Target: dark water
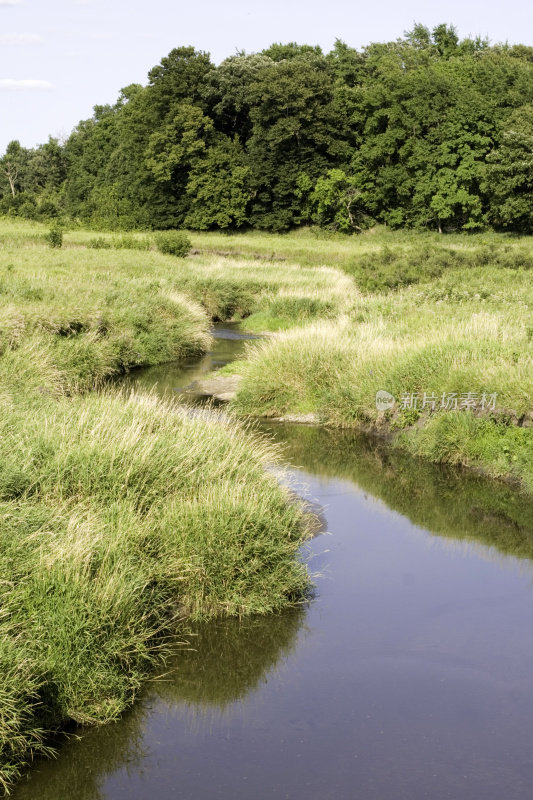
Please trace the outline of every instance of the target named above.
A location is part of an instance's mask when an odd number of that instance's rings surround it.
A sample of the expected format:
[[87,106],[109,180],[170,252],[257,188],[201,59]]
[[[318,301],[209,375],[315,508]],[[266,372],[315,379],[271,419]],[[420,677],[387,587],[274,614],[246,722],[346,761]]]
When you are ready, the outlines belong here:
[[200,359],[196,358],[171,364],[166,364],[134,370],[126,378],[122,378],[121,382],[126,389],[130,387],[145,389],[156,387],[158,393],[167,398],[174,397],[181,401],[185,399],[183,390],[195,381],[200,380],[213,370],[217,369],[237,359],[243,352],[247,341],[258,337],[240,333],[236,324],[228,323],[215,325],[213,332],[216,337],[212,350]]
[[[352,434],[291,426],[264,426],[284,444],[302,493],[322,504],[330,532],[309,543],[310,568],[316,573],[317,597],[309,606],[280,615],[240,622],[232,620],[197,627],[165,677],[151,685],[132,711],[117,725],[90,731],[63,747],[56,762],[40,762],[28,782],[13,795],[18,800],[55,800],[62,798],[121,800],[181,800],[289,798],[293,800],[442,800],[515,800],[533,795],[533,508],[511,489],[394,454]],[[164,385],[172,389],[180,381],[173,375]]]

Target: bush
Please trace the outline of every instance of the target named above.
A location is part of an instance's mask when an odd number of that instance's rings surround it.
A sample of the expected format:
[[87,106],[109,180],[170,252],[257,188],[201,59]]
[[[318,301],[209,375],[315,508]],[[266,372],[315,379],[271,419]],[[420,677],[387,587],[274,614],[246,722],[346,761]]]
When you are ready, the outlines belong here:
[[109,240],[101,236],[100,237],[96,237],[88,241],[88,247],[94,249],[110,249],[112,245],[110,240]]
[[54,201],[46,199],[41,202],[37,208],[37,217],[40,219],[47,220],[54,219],[58,217],[60,212],[58,205]]
[[156,234],[155,239],[158,250],[162,253],[177,256],[175,257],[185,258],[191,250],[192,244],[187,234],[183,231],[172,230],[161,232]]
[[53,226],[50,230],[46,237],[47,242],[51,248],[61,248],[63,243],[63,233],[62,229],[58,226]]
[[138,238],[131,234],[127,234],[119,237],[114,237],[112,241],[112,245],[114,249],[126,249],[148,251],[151,246],[151,240],[147,237]]

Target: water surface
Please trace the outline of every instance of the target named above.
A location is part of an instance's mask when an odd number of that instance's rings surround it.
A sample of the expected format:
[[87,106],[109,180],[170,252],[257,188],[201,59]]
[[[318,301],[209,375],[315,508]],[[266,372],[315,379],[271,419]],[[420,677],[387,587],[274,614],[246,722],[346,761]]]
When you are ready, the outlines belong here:
[[[86,732],[63,747],[56,762],[40,762],[14,796],[18,800],[50,800],[69,796],[84,800],[216,800],[282,799],[299,800],[444,800],[516,800],[531,797],[533,785],[533,567],[533,509],[510,488],[390,452],[353,434],[295,426],[267,425],[263,429],[284,444],[299,491],[323,506],[329,532],[312,539],[305,554],[316,577],[317,596],[310,604],[284,614],[242,621],[229,620],[196,627],[163,679],[153,682],[130,713],[118,724]],[[182,385],[176,372],[169,372],[161,384],[164,394]]]
[[175,398],[181,402],[191,396],[183,391],[193,383],[203,378],[211,371],[222,367],[238,358],[243,352],[247,341],[258,338],[254,335],[241,333],[235,323],[219,323],[214,326],[212,332],[215,337],[212,349],[201,358],[194,358],[169,364],[165,364],[136,369],[132,371],[125,377],[120,378],[121,384],[127,389],[131,387],[142,389],[151,389],[155,387],[160,395],[166,398]]

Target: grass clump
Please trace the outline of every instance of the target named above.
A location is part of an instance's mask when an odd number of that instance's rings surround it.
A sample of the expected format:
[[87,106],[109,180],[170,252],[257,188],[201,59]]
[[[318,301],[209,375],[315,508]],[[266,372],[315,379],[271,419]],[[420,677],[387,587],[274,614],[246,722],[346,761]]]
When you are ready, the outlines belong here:
[[187,234],[182,231],[170,230],[159,232],[155,235],[156,246],[161,253],[181,258],[185,258],[189,253],[192,247],[192,244]]
[[345,270],[353,275],[357,284],[362,290],[370,292],[385,291],[414,284],[426,283],[439,278],[448,270],[467,269],[486,266],[508,269],[525,269],[529,270],[533,268],[533,254],[527,249],[509,244],[504,246],[484,245],[468,250],[442,246],[438,247],[427,244],[423,244],[406,249],[390,247],[386,245],[376,252],[372,252],[356,259]]
[[[0,685],[0,777],[7,784],[15,778],[25,760],[46,749],[44,734],[70,723],[97,724],[115,719],[134,698],[159,657],[168,652],[163,634],[183,630],[187,619],[208,619],[223,615],[266,614],[302,599],[309,588],[307,571],[297,554],[308,528],[302,510],[264,467],[280,457],[274,447],[229,419],[210,412],[192,417],[172,404],[136,393],[127,398],[112,392],[65,397],[61,389],[65,376],[51,364],[49,350],[39,351],[39,342],[27,340],[18,351],[0,359],[3,392],[0,455],[1,602],[4,614],[0,619],[2,678]],[[19,390],[37,355],[40,363],[21,400]]]
[[110,249],[112,246],[112,242],[108,239],[102,236],[98,236],[93,238],[88,241],[87,246],[93,249]]
[[124,234],[118,237],[113,237],[111,241],[111,246],[115,249],[137,250],[142,251],[150,250],[152,246],[151,238],[147,236],[141,237],[130,234]]
[[269,613],[302,602],[309,590],[309,575],[298,553],[311,528],[303,510],[266,467],[280,460],[277,448],[238,422],[210,411],[194,415],[150,395],[106,390],[96,393],[108,378],[137,365],[154,364],[203,353],[211,343],[209,315],[193,296],[202,294],[190,268],[183,268],[181,290],[166,258],[158,253],[71,246],[54,254],[26,230],[11,231],[0,247],[0,570],[0,784],[8,788],[35,754],[48,753],[48,734],[70,724],[101,724],[114,719],[131,703],[156,662],[170,652],[169,636],[186,629],[188,621]]
[[[233,407],[241,413],[276,417],[313,411],[324,423],[342,427],[360,427],[396,433],[395,443],[434,461],[456,463],[477,467],[496,477],[514,478],[528,491],[533,491],[533,357],[528,331],[531,319],[531,284],[527,270],[496,267],[478,267],[467,270],[450,270],[437,280],[385,295],[381,292],[355,297],[350,312],[335,320],[323,320],[281,333],[278,337],[250,345],[238,371],[244,375]],[[441,397],[456,394],[460,400],[470,392],[478,399],[496,394],[495,409],[478,405],[472,414],[465,408],[441,408]],[[396,398],[395,408],[385,414],[376,409],[376,393],[383,388]],[[415,407],[402,407],[403,397],[416,396]],[[424,396],[435,396],[435,406],[422,405]]]

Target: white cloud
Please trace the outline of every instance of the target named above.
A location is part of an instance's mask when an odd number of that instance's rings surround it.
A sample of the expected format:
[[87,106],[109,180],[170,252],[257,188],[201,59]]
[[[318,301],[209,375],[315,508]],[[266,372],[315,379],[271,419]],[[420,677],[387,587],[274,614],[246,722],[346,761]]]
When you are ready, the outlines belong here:
[[23,33],[19,34],[0,34],[0,46],[19,46],[40,44],[44,41],[43,37],[36,34]]
[[12,6],[19,5],[21,4],[21,0],[0,0],[0,6]]
[[113,38],[113,34],[112,34],[108,32],[97,32],[99,33],[90,34],[90,38],[96,40],[108,40]]
[[48,90],[54,88],[50,82],[42,80],[28,79],[0,79],[0,90]]

